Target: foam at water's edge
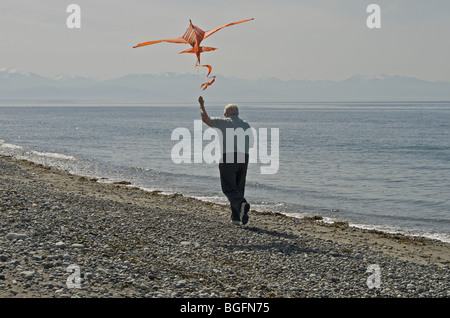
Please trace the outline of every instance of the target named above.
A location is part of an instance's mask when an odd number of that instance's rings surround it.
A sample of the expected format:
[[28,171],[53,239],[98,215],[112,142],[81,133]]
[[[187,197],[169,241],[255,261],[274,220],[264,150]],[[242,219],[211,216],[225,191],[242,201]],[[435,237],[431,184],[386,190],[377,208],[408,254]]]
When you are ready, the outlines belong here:
[[31,153],[35,155],[57,159],[70,160],[76,160],[76,158],[75,157],[57,153],[45,152],[40,152],[32,150]]
[[4,143],[3,139],[0,143],[0,147],[7,149],[15,149],[19,150],[20,149],[24,149],[20,146],[12,144]]

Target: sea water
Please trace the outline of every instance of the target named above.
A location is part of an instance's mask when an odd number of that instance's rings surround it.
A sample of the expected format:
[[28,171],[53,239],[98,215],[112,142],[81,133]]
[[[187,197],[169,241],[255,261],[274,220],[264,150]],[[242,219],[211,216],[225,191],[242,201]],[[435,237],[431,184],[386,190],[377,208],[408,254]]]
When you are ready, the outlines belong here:
[[[450,103],[423,102],[411,103],[316,103],[240,104],[240,117],[246,120],[255,128],[279,128],[279,168],[275,174],[260,174],[260,163],[250,164],[247,179],[246,197],[254,209],[261,211],[271,210],[297,217],[321,215],[325,221],[345,221],[354,226],[428,237],[450,242]],[[159,190],[165,193],[178,193],[217,203],[228,203],[221,190],[217,163],[174,163],[171,157],[172,148],[178,141],[170,139],[175,128],[185,127],[193,133],[194,121],[200,118],[198,105],[178,105],[76,107],[0,107],[0,153],[60,168],[75,174],[98,178],[100,182],[113,182],[125,180],[146,190]],[[214,105],[206,108],[210,116],[223,116],[223,105]]]

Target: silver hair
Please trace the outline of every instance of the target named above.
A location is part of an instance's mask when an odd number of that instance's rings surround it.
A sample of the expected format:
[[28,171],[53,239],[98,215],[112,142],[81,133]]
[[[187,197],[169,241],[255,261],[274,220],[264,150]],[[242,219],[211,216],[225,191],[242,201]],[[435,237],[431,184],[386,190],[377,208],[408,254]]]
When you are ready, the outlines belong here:
[[233,104],[229,104],[225,106],[225,114],[227,111],[230,116],[233,115],[239,115],[239,111],[237,105]]

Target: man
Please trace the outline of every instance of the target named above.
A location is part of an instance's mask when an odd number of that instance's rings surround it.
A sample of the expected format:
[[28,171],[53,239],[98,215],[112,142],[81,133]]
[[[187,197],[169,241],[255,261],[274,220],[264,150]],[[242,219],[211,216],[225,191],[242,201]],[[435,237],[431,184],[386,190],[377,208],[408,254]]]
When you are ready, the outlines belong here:
[[246,225],[248,222],[248,212],[251,206],[246,200],[244,196],[246,179],[249,157],[249,149],[253,142],[253,135],[249,124],[245,121],[239,118],[239,111],[236,105],[230,104],[225,107],[224,114],[225,118],[215,117],[210,118],[206,112],[202,95],[198,100],[200,104],[201,117],[203,122],[210,127],[218,129],[221,133],[222,145],[222,158],[219,164],[220,177],[222,190],[228,199],[230,203],[232,213],[231,218],[232,224],[237,225],[241,224]]

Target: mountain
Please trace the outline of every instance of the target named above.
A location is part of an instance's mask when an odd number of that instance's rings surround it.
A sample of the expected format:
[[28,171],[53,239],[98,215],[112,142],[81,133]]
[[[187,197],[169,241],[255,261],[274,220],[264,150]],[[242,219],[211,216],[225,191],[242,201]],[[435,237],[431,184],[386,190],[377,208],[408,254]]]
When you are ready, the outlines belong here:
[[409,77],[382,75],[371,77],[356,75],[342,81],[329,81],[292,80],[286,81],[275,78],[262,78],[254,80],[248,80],[217,75],[215,83],[204,93],[199,86],[205,82],[204,74],[183,74],[167,73],[158,75],[150,74],[132,74],[108,80],[99,80],[86,77],[63,75],[51,78],[3,67],[0,71],[0,104],[5,105],[23,103],[53,103],[57,104],[90,103],[116,104],[137,103],[183,103],[195,101],[199,94],[207,97],[209,101],[226,102],[311,102],[390,101],[450,101],[450,82],[431,82]]
[[0,90],[5,91],[18,88],[28,88],[37,86],[42,85],[49,85],[53,82],[51,80],[32,73],[21,72],[11,68],[2,68],[0,71]]

